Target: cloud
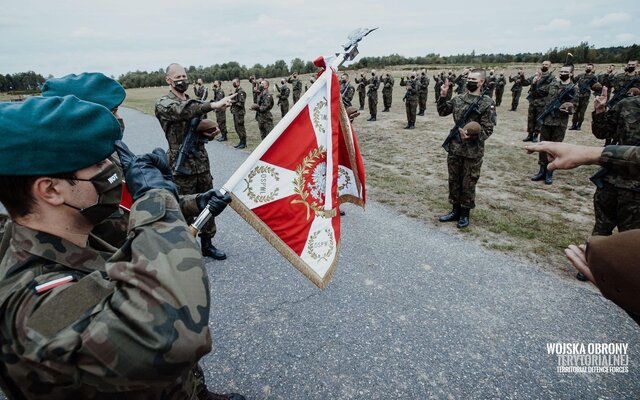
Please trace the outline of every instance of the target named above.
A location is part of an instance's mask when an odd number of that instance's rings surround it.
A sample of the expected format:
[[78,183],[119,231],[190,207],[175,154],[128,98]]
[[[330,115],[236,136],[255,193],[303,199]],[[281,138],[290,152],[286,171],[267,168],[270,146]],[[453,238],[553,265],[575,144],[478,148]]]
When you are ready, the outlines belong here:
[[614,25],[631,21],[632,19],[631,15],[627,13],[610,13],[600,18],[594,18],[591,22],[591,26],[599,28],[606,27]]
[[118,36],[105,32],[98,31],[94,29],[86,27],[81,27],[69,33],[71,37],[77,39],[114,39]]
[[568,30],[571,26],[571,21],[564,19],[554,19],[545,25],[541,25],[536,28],[537,31],[557,31]]
[[630,33],[623,33],[616,35],[617,42],[628,44],[632,44],[636,43],[640,40],[640,36]]

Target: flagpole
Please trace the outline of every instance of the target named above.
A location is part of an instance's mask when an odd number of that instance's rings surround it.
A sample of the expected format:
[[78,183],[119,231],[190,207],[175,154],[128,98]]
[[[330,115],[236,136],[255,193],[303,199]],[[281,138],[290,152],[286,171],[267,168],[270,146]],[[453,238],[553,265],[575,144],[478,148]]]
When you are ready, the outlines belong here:
[[327,101],[328,105],[327,110],[327,131],[332,133],[325,135],[326,155],[325,192],[325,197],[324,208],[326,212],[332,210],[333,168],[333,136],[337,133],[333,132],[332,115],[332,92],[333,76],[334,70],[330,67],[325,70],[324,74],[330,73],[327,79]]

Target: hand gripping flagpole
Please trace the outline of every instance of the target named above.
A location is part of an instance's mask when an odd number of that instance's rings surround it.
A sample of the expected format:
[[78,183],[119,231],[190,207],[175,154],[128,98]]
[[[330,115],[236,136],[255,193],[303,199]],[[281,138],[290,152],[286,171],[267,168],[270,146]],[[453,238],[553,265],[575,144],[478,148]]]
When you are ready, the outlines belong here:
[[[332,58],[327,68],[281,120],[278,123],[261,143],[254,150],[245,161],[234,173],[222,187],[220,190],[223,194],[229,192],[229,188],[233,188],[241,180],[272,145],[305,107],[310,99],[326,84],[327,79],[330,79],[332,73],[329,69],[336,70],[346,61],[351,61],[359,54],[357,46],[360,41],[370,33],[379,28],[360,28],[355,30],[348,36],[348,40],[346,44],[342,46],[345,51],[336,54],[335,58]],[[196,236],[198,232],[208,221],[212,215],[208,205],[198,216],[190,227],[192,235]]]

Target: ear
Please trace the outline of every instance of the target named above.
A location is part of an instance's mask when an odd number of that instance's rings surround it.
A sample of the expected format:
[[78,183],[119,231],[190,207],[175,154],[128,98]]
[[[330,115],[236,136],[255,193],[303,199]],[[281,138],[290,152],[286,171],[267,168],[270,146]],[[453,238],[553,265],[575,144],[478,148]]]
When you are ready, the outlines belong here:
[[57,206],[64,203],[64,198],[62,194],[62,181],[64,180],[47,177],[39,177],[34,183],[32,187],[32,194],[37,202],[44,202],[53,206]]
[[170,86],[171,86],[171,80],[170,78],[166,76],[165,79],[166,83]]

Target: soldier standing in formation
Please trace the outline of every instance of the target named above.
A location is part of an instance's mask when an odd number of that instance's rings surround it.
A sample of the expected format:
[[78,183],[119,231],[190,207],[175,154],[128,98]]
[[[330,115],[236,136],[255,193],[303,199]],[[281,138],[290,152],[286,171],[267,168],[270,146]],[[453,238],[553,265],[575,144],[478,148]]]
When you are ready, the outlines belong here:
[[356,77],[355,79],[355,83],[358,84],[357,89],[359,97],[359,106],[360,104],[359,110],[364,110],[365,101],[366,95],[366,89],[367,81],[364,75],[364,73],[360,73],[360,78]]
[[368,108],[369,106],[370,118],[366,121],[376,121],[377,114],[378,92],[380,81],[376,74],[376,70],[371,70],[371,78],[367,80],[368,89],[367,90]]
[[194,85],[194,94],[197,99],[201,101],[205,101],[208,97],[208,90],[204,84],[202,79],[198,77],[196,85]]
[[457,221],[457,228],[467,227],[470,222],[470,209],[475,208],[475,188],[479,178],[484,154],[484,142],[493,134],[495,103],[487,96],[483,96],[478,105],[478,111],[470,115],[466,121],[460,121],[467,108],[481,96],[481,90],[486,78],[486,71],[482,69],[472,69],[468,74],[466,87],[467,92],[447,101],[449,86],[443,86],[440,98],[437,104],[438,115],[443,116],[453,114],[454,121],[466,124],[459,130],[460,140],[453,140],[450,144],[447,160],[449,179],[449,201],[453,207],[451,212],[438,218],[442,222]]
[[525,80],[523,67],[519,67],[516,76],[509,76],[509,82],[514,82],[511,88],[512,96],[512,102],[510,111],[516,111],[519,104],[519,100],[522,92],[523,81]]
[[[176,184],[181,195],[200,193],[206,192],[213,188],[209,158],[205,146],[206,138],[197,141],[195,151],[188,154],[184,165],[190,174],[181,174],[176,171],[176,163],[180,146],[184,140],[187,128],[193,118],[200,118],[205,114],[213,110],[223,110],[231,105],[231,98],[227,97],[215,102],[203,102],[190,98],[186,93],[189,84],[186,71],[180,64],[174,63],[167,66],[165,78],[170,87],[169,93],[158,100],[155,106],[155,114],[164,132],[169,146],[168,155],[169,164],[173,173],[173,180]],[[226,260],[226,254],[211,243],[216,231],[215,219],[211,218],[200,232],[202,255],[219,260]]]
[[504,93],[505,87],[507,83],[503,73],[500,73],[496,80],[496,89],[495,87],[496,100],[495,98],[496,107],[499,107],[501,105],[502,99]]
[[[630,60],[625,68],[624,72],[616,75],[613,81],[613,95],[615,96],[619,91],[623,91],[627,92],[631,87],[640,88],[640,79],[636,71],[638,63],[638,60]],[[625,93],[623,96],[627,94]]]
[[494,94],[494,89],[495,91],[497,81],[493,69],[491,69],[487,78],[487,83],[486,81],[487,89],[488,89],[486,93],[489,97],[493,98]]
[[302,89],[302,83],[299,78],[298,80],[298,76],[297,72],[294,72],[291,77],[288,78],[287,82],[291,84],[292,86],[292,92],[293,96],[292,97],[294,105],[299,99],[301,95]]
[[260,83],[261,92],[257,103],[252,104],[251,109],[256,111],[256,118],[258,122],[261,138],[263,141],[273,128],[273,117],[270,110],[274,107],[274,101],[272,96],[269,92],[269,82],[263,79]]
[[549,87],[556,80],[550,70],[551,62],[545,59],[542,63],[539,71],[533,76],[529,78],[521,80],[523,86],[530,86],[529,93],[527,100],[529,100],[527,127],[527,136],[523,141],[528,141],[537,142],[540,131],[540,124],[536,123],[537,118],[543,111],[546,103],[545,100],[549,93]]
[[278,92],[278,104],[281,110],[281,116],[284,117],[289,109],[289,100],[290,88],[286,85],[286,81],[284,78],[281,80],[281,84],[280,88],[276,83],[276,88]]
[[251,85],[253,98],[253,103],[257,103],[260,92],[260,79],[256,79],[255,76],[251,75],[248,79]]
[[468,74],[470,69],[466,68],[465,68],[461,74],[457,76],[454,74],[451,75],[453,79],[449,79],[451,83],[456,85],[455,93],[457,94],[461,94],[465,92],[466,88],[466,82]]
[[574,79],[574,83],[578,86],[578,103],[576,111],[574,113],[570,130],[581,130],[581,125],[582,125],[587,107],[590,101],[591,91],[594,84],[597,83],[597,77],[594,72],[594,65],[590,63],[585,66],[585,73],[577,75]]
[[416,80],[415,72],[412,72],[410,77],[406,78],[402,77],[400,82],[400,86],[406,87],[406,92],[403,98],[405,105],[406,112],[407,118],[407,124],[405,129],[414,129],[415,127],[417,105],[418,103],[418,84]]
[[[228,131],[226,125],[226,109],[217,109],[216,112],[216,119],[219,128],[221,132],[221,136],[216,140],[220,142],[227,141],[227,137]],[[220,101],[225,98],[225,94],[220,80],[215,80],[212,87],[214,99],[212,100],[216,101]]]
[[436,75],[433,76],[434,82],[434,90],[435,102],[437,103],[439,99],[441,91],[442,86],[445,82],[444,71],[441,71],[440,74]]
[[[607,87],[607,101],[612,91],[615,78],[615,64],[610,64],[607,68],[606,72],[599,75],[598,77],[598,81],[603,87]],[[599,95],[599,92],[594,94]]]
[[349,107],[352,106],[352,100],[355,93],[355,89],[349,81],[349,77],[347,73],[343,73],[341,76],[340,86],[340,90],[342,101],[345,107]]
[[[561,68],[559,76],[559,80],[554,80],[548,87],[548,93],[544,99],[544,105],[543,109],[556,99],[562,103],[559,109],[546,116],[541,125],[541,138],[543,141],[558,142],[563,142],[568,124],[569,114],[573,112],[578,102],[578,89],[573,83],[573,65],[566,65]],[[549,185],[553,183],[553,172],[547,168],[549,161],[546,153],[540,153],[538,162],[539,166],[539,172],[530,179],[533,181],[539,181],[544,180],[545,184]],[[566,90],[570,90],[564,96],[560,97]]]
[[394,83],[394,79],[388,72],[381,78],[381,82],[383,86],[382,91],[383,99],[383,103],[384,107],[383,112],[389,112],[392,102],[392,96]]
[[420,74],[417,91],[418,91],[418,105],[419,109],[417,115],[424,116],[426,110],[426,106],[428,95],[428,87],[430,83],[429,78],[425,69],[423,69]]
[[235,96],[232,101],[230,110],[234,120],[234,127],[239,138],[239,143],[233,148],[242,149],[246,148],[246,129],[244,124],[246,93],[241,87],[239,78],[236,78],[231,82],[234,89],[233,93]]

